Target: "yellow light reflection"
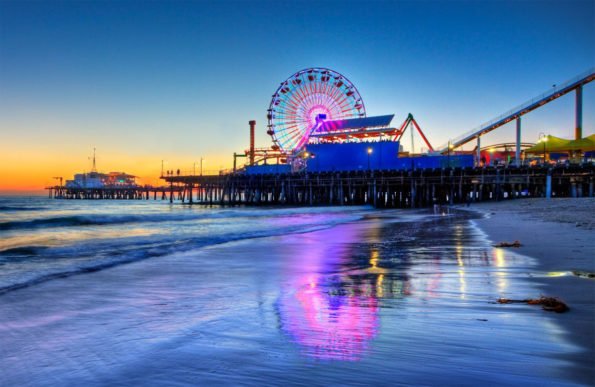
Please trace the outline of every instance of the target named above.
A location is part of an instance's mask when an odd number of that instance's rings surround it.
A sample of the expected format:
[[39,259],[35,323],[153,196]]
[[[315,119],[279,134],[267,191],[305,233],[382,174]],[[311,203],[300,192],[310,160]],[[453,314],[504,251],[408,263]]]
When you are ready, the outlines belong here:
[[[497,268],[502,268],[506,267],[505,253],[503,249],[496,248],[494,251],[494,263]],[[506,278],[506,274],[501,270],[496,271],[497,282],[497,286],[500,293],[503,294],[508,286],[508,282]]]
[[466,297],[466,287],[465,270],[463,269],[459,269],[458,272],[459,276],[461,299],[465,299]]
[[[462,259],[463,253],[463,248],[462,244],[457,244],[455,247],[457,261],[459,268],[458,272],[459,276],[461,299],[466,299],[466,281],[465,274],[464,263]],[[457,233],[457,231],[462,231],[455,229],[455,236]]]
[[378,260],[379,254],[377,250],[373,250],[371,253],[371,257],[369,262],[373,269],[377,269]]
[[573,273],[566,271],[562,272],[548,272],[547,275],[549,277],[559,277],[571,275]]
[[379,254],[378,250],[372,250],[371,253],[369,263],[370,267],[367,271],[370,273],[377,274],[387,273],[387,270],[383,268],[378,266],[379,260]]
[[377,279],[376,284],[376,295],[379,299],[380,298],[384,296],[383,289],[383,283],[384,275],[382,274],[380,274]]
[[502,249],[496,249],[495,252],[495,263],[496,267],[505,267],[504,252]]
[[458,245],[456,247],[456,252],[457,262],[459,267],[464,267],[464,263],[462,259],[462,246]]

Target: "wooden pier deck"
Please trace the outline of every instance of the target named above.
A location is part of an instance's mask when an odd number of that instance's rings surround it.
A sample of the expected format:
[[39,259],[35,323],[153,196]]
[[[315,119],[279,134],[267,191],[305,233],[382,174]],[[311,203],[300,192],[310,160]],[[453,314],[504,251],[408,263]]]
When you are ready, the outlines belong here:
[[595,166],[589,164],[584,166],[483,168],[420,170],[408,171],[369,171],[252,175],[240,174],[191,176],[162,176],[168,185],[159,187],[117,188],[67,188],[63,186],[47,187],[50,197],[60,199],[165,200],[187,204],[226,205],[281,205],[304,206],[335,205],[372,205],[379,208],[413,208],[426,207],[436,204],[451,204],[531,197],[594,197]]
[[426,207],[435,204],[450,204],[530,197],[594,197],[594,165],[584,166],[536,167],[480,168],[425,170],[405,171],[371,171],[254,175],[235,174],[211,176],[166,176],[162,177],[170,186],[171,190],[180,190],[178,195],[182,203],[190,204],[251,205],[294,205],[298,206],[333,205],[372,205],[379,208],[409,208]]

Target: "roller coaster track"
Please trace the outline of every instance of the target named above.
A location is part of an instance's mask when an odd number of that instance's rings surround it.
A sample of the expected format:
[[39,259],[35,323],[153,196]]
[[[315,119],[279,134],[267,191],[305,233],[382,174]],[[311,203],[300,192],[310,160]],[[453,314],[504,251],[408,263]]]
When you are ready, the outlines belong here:
[[444,154],[448,152],[449,146],[453,149],[457,148],[518,118],[523,115],[532,111],[594,80],[595,78],[595,68],[591,68],[590,70],[560,85],[556,86],[544,93],[514,108],[494,119],[481,125],[451,141],[447,144],[439,148],[437,151]]

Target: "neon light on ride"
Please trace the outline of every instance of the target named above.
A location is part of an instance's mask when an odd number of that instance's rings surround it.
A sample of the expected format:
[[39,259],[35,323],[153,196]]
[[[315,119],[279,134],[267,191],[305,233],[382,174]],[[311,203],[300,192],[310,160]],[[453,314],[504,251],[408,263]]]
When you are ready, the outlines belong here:
[[308,141],[310,134],[322,123],[316,118],[323,117],[328,120],[333,120],[366,117],[365,107],[362,98],[353,84],[345,77],[339,73],[325,68],[311,68],[296,72],[281,84],[273,96],[268,111],[268,133],[282,152],[290,154],[301,149]]

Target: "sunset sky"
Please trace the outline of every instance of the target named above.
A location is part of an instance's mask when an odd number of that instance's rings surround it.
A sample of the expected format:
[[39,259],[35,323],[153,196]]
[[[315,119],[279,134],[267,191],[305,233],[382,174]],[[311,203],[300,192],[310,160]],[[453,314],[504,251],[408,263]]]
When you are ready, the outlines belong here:
[[[164,159],[166,169],[190,170],[203,157],[205,173],[231,167],[233,151],[240,152],[248,147],[248,120],[257,120],[257,146],[271,145],[266,129],[266,109],[279,83],[298,70],[310,67],[328,67],[345,75],[354,83],[363,97],[368,115],[395,114],[395,127],[411,112],[434,145],[440,145],[557,85],[595,67],[595,1],[335,1],[321,2],[248,1],[138,2],[0,1],[0,192],[36,191],[51,183],[53,175],[69,178],[76,172],[88,171],[94,146],[100,171],[125,171],[141,177],[141,182],[156,183]],[[523,118],[524,141],[535,142],[540,132],[571,139],[574,128],[574,92]],[[595,82],[584,87],[583,135],[595,133]],[[484,138],[483,144],[514,140],[514,123]]]

